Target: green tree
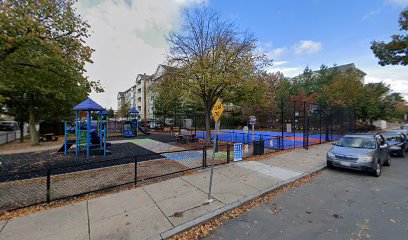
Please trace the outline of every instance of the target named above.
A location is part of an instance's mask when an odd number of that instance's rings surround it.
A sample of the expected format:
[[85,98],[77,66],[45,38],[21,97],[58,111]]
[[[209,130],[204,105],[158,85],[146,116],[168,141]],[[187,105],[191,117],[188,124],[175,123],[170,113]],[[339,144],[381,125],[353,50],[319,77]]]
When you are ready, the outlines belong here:
[[391,36],[392,40],[387,43],[383,41],[373,41],[371,44],[371,48],[375,55],[379,59],[379,63],[381,66],[390,65],[404,65],[404,66],[408,65],[408,34],[405,33],[408,31],[408,8],[401,12],[399,19],[400,30],[406,34],[397,34]]
[[404,115],[408,113],[407,104],[405,100],[401,95],[402,94],[395,92],[391,93],[386,96],[385,97],[383,101],[385,113],[387,119],[393,121],[401,121],[404,119]]
[[170,33],[168,40],[170,44],[169,63],[178,68],[175,72],[179,90],[184,92],[191,99],[195,102],[201,102],[205,113],[207,140],[210,141],[210,120],[211,110],[217,98],[221,98],[224,102],[229,103],[237,104],[241,101],[252,98],[256,93],[259,88],[258,77],[271,62],[267,59],[266,55],[260,53],[256,45],[256,40],[253,35],[246,32],[239,32],[234,24],[230,21],[221,19],[218,13],[205,7],[201,7],[190,11],[186,11],[184,17],[185,21],[180,31]]
[[119,111],[118,109],[118,113],[119,117],[122,117],[123,118],[127,116],[128,114],[128,112],[131,108],[129,104],[127,103],[121,105]]
[[108,118],[112,119],[113,117],[114,119],[115,115],[113,108],[112,110],[112,106],[108,111]]
[[92,88],[98,92],[103,91],[98,82],[88,80],[84,75],[86,63],[92,63],[90,58],[93,50],[84,44],[85,40],[88,36],[89,25],[77,15],[74,6],[75,0],[61,1],[54,0],[50,1],[46,0],[30,1],[6,0],[0,3],[0,28],[3,32],[0,36],[0,76],[2,80],[0,84],[0,94],[10,105],[16,102],[25,101],[21,104],[22,108],[14,105],[16,112],[22,113],[26,112],[29,123],[31,140],[33,145],[38,144],[39,137],[35,125],[39,120],[60,119],[68,116],[73,113],[71,109],[88,95]]
[[322,94],[320,98],[321,102],[328,106],[345,107],[351,107],[356,106],[359,101],[363,88],[363,83],[360,81],[361,77],[356,71],[350,69],[343,72],[337,72],[333,77],[332,81],[322,87]]
[[380,119],[386,119],[385,110],[386,106],[383,101],[388,94],[389,94],[390,90],[389,86],[384,84],[383,81],[379,83],[369,83],[364,86],[361,97],[357,106],[357,114],[359,118],[367,123],[368,121],[371,126],[373,123],[373,121]]

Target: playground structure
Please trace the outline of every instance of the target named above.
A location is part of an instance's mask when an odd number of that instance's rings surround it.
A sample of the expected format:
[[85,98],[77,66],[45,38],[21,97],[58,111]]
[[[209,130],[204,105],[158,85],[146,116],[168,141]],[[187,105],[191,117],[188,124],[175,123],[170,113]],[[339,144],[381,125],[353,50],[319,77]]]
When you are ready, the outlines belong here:
[[[68,149],[75,144],[76,148],[76,155],[80,155],[81,148],[86,147],[86,156],[90,156],[91,151],[97,153],[101,153],[105,156],[111,152],[107,148],[111,144],[107,142],[108,128],[108,115],[105,109],[91,99],[89,98],[84,101],[73,108],[74,111],[76,111],[75,126],[73,127],[66,123],[64,125],[64,144],[58,152],[64,151],[64,155],[67,155]],[[87,112],[87,121],[82,122],[79,116],[81,111]],[[92,121],[91,112],[98,112],[98,118],[96,122]]]
[[149,135],[151,134],[147,132],[142,129],[139,125],[138,121],[138,117],[139,111],[135,108],[134,107],[128,111],[128,119],[122,123],[122,136],[126,138],[128,138],[138,136],[138,131],[142,132],[145,135]]

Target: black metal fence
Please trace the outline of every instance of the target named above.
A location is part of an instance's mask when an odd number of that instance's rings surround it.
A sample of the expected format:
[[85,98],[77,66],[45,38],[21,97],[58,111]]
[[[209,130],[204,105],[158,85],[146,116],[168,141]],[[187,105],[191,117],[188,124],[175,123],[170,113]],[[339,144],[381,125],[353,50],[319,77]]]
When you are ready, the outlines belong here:
[[[113,159],[102,161],[51,168],[9,175],[0,176],[0,210],[11,210],[43,203],[69,198],[81,196],[91,193],[107,191],[121,187],[135,185],[139,183],[147,183],[152,180],[161,180],[161,178],[174,177],[189,171],[205,168],[211,165],[212,147],[199,148],[167,152],[155,153],[140,155],[118,159]],[[215,154],[214,163],[216,165],[229,163],[231,155],[230,150],[230,145],[224,144],[219,146],[218,153]]]
[[[267,113],[260,113],[254,128],[254,133],[252,133],[252,126],[249,122],[249,115],[245,115],[245,112],[238,109],[231,109],[224,112],[221,118],[220,132],[217,138],[221,141],[233,143],[237,143],[252,144],[256,141],[262,141],[266,149],[282,150],[300,147],[307,148],[311,145],[337,140],[342,136],[348,133],[355,131],[356,125],[356,114],[354,108],[324,106],[308,101],[301,101],[282,99],[276,105],[273,110]],[[185,128],[190,130],[196,134],[199,138],[206,138],[205,127],[205,115],[202,111],[194,113],[190,127],[183,125],[183,115],[179,112],[178,119],[180,128]],[[211,129],[214,130],[214,123],[210,122]],[[211,139],[214,139],[214,132],[212,130]],[[247,126],[247,130],[243,129]]]

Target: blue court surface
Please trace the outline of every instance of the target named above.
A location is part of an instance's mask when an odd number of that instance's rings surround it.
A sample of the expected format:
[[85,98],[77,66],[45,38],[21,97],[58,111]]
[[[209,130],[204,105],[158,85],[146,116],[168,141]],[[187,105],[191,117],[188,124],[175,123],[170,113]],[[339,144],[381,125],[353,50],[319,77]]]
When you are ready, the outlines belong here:
[[[254,141],[264,141],[264,147],[274,149],[288,149],[296,147],[303,147],[303,133],[292,133],[284,132],[282,137],[282,132],[256,131],[254,133]],[[247,134],[240,130],[230,130],[220,130],[220,133],[218,135],[218,140],[226,142],[252,144],[252,133],[251,131]],[[326,135],[323,133],[321,134],[309,134],[309,145],[317,144],[322,143],[326,141]],[[331,141],[339,139],[342,136],[338,135],[329,135],[327,140]],[[203,131],[196,133],[197,138],[205,139],[206,133]],[[214,139],[214,132],[212,131],[211,135],[211,139]]]
[[190,151],[186,152],[182,152],[166,153],[161,155],[163,156],[174,161],[178,161],[195,158],[200,158],[200,160],[203,156],[203,152],[201,151]]

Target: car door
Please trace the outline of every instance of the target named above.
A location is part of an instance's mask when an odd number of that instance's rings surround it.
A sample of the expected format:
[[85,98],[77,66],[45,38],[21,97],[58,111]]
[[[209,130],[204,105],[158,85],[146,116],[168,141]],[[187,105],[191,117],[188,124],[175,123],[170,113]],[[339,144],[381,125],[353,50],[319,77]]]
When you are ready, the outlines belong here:
[[404,143],[404,150],[407,151],[408,149],[408,139],[406,135],[407,134],[401,133],[401,136]]
[[376,139],[377,141],[379,154],[381,163],[383,163],[387,158],[389,153],[388,151],[388,147],[384,138],[382,135],[377,135]]

